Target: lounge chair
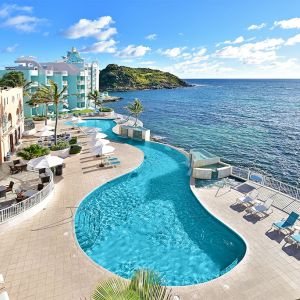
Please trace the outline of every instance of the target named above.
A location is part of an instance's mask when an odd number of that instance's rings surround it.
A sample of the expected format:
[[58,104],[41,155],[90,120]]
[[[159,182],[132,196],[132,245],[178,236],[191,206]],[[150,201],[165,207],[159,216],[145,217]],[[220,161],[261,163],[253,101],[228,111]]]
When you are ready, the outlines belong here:
[[12,192],[13,186],[14,186],[14,182],[12,181],[11,180],[8,186],[6,186],[6,191],[5,189],[6,193],[8,192]]
[[253,190],[257,192],[256,193],[252,192],[249,193],[243,196],[237,198],[235,204],[240,204],[246,206],[250,206],[254,205],[254,202],[255,200],[258,196],[258,192],[257,190]]
[[18,168],[14,166],[9,165],[10,171],[10,173],[11,175],[16,174],[19,172]]
[[284,246],[288,243],[293,245],[294,243],[298,249],[299,245],[300,247],[300,231],[299,231],[297,232],[296,232],[290,235],[286,236],[284,240],[285,240],[285,244]]
[[272,227],[276,227],[274,228],[279,231],[286,230],[292,230],[292,228],[296,222],[299,217],[299,215],[297,213],[293,212],[291,212],[287,219],[282,219],[281,221],[273,223],[272,226]]
[[0,190],[0,198],[1,198],[5,197],[6,199],[6,190],[2,190],[1,192]]
[[250,207],[246,209],[247,214],[251,214],[262,215],[265,217],[271,213],[272,211],[271,207],[275,199],[269,198],[262,204],[257,204]]
[[16,164],[20,164],[20,159],[15,159],[17,160],[13,160],[14,167]]

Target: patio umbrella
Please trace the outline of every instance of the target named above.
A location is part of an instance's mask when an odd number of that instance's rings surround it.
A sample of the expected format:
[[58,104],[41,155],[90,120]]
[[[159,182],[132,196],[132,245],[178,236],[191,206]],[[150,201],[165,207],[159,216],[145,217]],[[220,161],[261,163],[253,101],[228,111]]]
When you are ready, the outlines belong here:
[[55,129],[53,126],[47,125],[43,127],[39,130],[38,131],[42,132],[40,131],[44,132],[47,131],[51,131]]
[[101,132],[101,129],[95,128],[90,128],[84,131],[88,134],[92,134],[91,135],[99,133],[100,130]]
[[70,110],[64,108],[59,111],[60,112],[64,113],[65,112],[69,112]]
[[58,156],[46,155],[47,156],[43,156],[33,159],[30,160],[27,165],[32,168],[36,169],[49,168],[57,166],[62,164],[64,160]]
[[35,135],[35,136],[40,137],[48,137],[54,135],[54,132],[52,131],[47,130],[49,131],[45,131],[37,132]]
[[91,140],[88,144],[93,147],[99,146],[103,146],[109,144],[110,142],[109,140],[103,139],[100,139],[96,140]]
[[107,137],[107,135],[103,133],[99,132],[95,133],[93,136],[92,134],[92,139],[95,140],[99,139],[103,139]]
[[82,109],[78,107],[77,107],[76,107],[71,110],[73,111],[77,111]]
[[115,148],[111,146],[107,145],[104,145],[100,146],[96,146],[92,147],[90,151],[95,154],[100,156],[103,155],[111,153],[115,150]]

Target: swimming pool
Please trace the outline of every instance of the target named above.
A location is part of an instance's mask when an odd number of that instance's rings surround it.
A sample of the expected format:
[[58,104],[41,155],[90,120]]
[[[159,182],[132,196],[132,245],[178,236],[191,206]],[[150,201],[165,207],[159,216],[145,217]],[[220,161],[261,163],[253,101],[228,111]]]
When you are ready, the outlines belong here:
[[[125,278],[130,278],[134,270],[140,268],[148,268],[159,272],[167,285],[174,286],[190,285],[205,282],[222,275],[234,267],[244,256],[246,249],[244,241],[235,233],[207,212],[201,205],[192,193],[189,186],[189,172],[187,159],[182,153],[168,146],[151,142],[142,142],[122,139],[140,149],[144,152],[144,161],[140,167],[130,173],[111,181],[96,189],[83,199],[75,215],[75,232],[79,245],[94,262],[111,271]],[[112,121],[98,120],[87,120],[79,126],[102,128],[102,132],[106,133],[110,139],[119,140],[121,138],[112,133],[111,128],[116,124]]]

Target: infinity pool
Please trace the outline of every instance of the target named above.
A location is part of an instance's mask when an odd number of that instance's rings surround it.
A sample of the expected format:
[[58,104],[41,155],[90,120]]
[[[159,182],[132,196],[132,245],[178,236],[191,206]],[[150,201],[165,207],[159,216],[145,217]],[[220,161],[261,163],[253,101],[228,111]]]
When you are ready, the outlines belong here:
[[[180,152],[168,146],[151,142],[141,142],[121,139],[140,149],[144,152],[144,161],[140,167],[128,174],[109,182],[90,193],[81,203],[76,213],[75,220],[75,232],[79,245],[93,261],[112,272],[129,279],[137,268],[148,268],[159,272],[167,285],[174,286],[190,285],[205,282],[222,275],[238,264],[245,254],[246,248],[244,241],[235,233],[207,212],[201,205],[192,193],[189,186],[189,174],[187,158]],[[112,133],[111,128],[116,124],[112,121],[98,120],[87,120],[79,126],[102,128],[102,132],[106,133],[109,139],[120,140],[121,138]]]

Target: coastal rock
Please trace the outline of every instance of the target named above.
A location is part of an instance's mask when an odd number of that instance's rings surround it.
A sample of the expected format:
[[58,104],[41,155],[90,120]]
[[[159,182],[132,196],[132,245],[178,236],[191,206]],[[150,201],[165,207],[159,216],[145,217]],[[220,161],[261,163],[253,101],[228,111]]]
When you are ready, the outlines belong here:
[[176,76],[170,73],[161,71],[147,68],[132,68],[124,66],[119,66],[115,64],[109,64],[105,69],[101,70],[100,75],[100,90],[105,91],[125,91],[136,90],[157,89],[161,89],[165,88],[169,89],[181,87],[189,87],[190,85]]

